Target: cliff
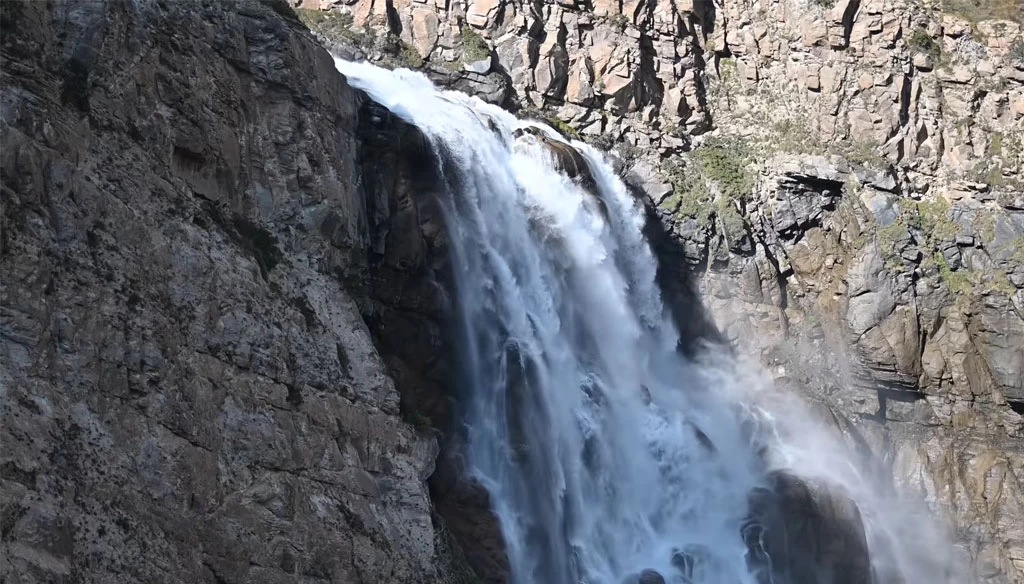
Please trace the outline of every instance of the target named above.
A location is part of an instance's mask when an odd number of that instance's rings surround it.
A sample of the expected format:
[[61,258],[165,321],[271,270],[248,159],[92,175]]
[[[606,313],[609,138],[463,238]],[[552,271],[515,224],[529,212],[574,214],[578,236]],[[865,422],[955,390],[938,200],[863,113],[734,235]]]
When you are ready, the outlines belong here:
[[[271,0],[227,3],[3,2],[0,236],[0,546],[0,580],[449,582],[502,581],[507,567],[485,490],[462,478],[457,435],[438,438],[452,418],[443,316],[446,243],[432,195],[438,184],[421,135],[347,85],[312,35],[340,54],[426,70],[440,85],[467,91],[614,151],[667,234],[657,249],[679,303],[691,272],[720,332],[786,384],[810,398],[901,487],[918,491],[947,519],[985,582],[1024,582],[1024,255],[1024,178],[1024,41],[1013,1],[963,9],[899,0],[628,3]],[[693,335],[715,334],[695,320]]]
[[439,83],[474,93],[617,153],[634,186],[646,192],[670,238],[661,248],[663,264],[689,266],[719,330],[743,351],[760,359],[779,384],[793,387],[829,411],[841,430],[878,462],[898,486],[919,493],[946,518],[983,579],[1024,582],[1024,445],[1024,174],[1024,38],[1020,3],[999,1],[823,0],[620,2],[562,0],[527,4],[494,0],[463,2],[295,0],[297,12],[336,51],[388,65],[421,68]]
[[404,362],[375,338],[431,330],[437,297],[418,285],[428,279],[429,217],[419,217],[407,198],[422,176],[423,139],[346,85],[329,56],[299,23],[273,3],[3,2],[3,92],[0,268],[2,297],[0,391],[0,581],[243,582],[255,581],[460,582],[471,576],[430,500],[425,480],[434,470],[438,439],[403,404],[390,370]]

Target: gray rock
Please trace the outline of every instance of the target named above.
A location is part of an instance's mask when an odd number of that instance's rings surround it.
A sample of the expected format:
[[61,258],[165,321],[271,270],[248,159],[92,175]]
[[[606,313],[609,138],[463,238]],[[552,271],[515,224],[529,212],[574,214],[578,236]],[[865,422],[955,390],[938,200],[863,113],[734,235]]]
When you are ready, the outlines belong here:
[[628,183],[645,193],[655,205],[659,204],[672,193],[672,186],[667,182],[662,181],[655,166],[649,160],[638,160],[628,171],[625,177]]
[[861,515],[854,502],[833,487],[819,482],[812,483],[778,471],[772,475],[769,487],[751,495],[751,516],[744,528],[744,536],[750,548],[750,556],[759,582],[789,582],[793,584],[871,584],[873,580],[871,561]]
[[474,61],[465,63],[464,66],[464,70],[466,71],[483,75],[491,71],[491,58]]
[[429,78],[437,85],[444,88],[461,92],[479,97],[485,102],[504,107],[508,107],[511,103],[513,92],[507,78],[497,72],[483,74],[467,70],[461,71],[451,71],[442,67],[438,67],[425,70]]
[[[394,331],[395,342],[412,347],[413,333],[428,339],[437,303],[422,284],[432,245],[427,208],[401,212],[411,193],[359,164],[372,137],[395,135],[334,70],[332,59],[296,25],[260,2],[188,4],[91,3],[77,4],[25,3],[4,15],[5,106],[0,128],[3,173],[0,354],[0,504],[4,535],[0,548],[0,581],[229,582],[316,579],[350,582],[457,582],[468,570],[435,518],[426,483],[439,452],[435,436],[403,420],[407,400],[427,408],[427,398],[398,390],[429,385],[422,379],[396,385],[393,370],[419,371],[392,347],[374,343],[399,309],[409,332]],[[405,163],[389,165],[387,179],[414,175],[416,136],[390,146]],[[414,299],[387,298],[380,290],[415,290]],[[64,68],[65,50],[80,64]]]

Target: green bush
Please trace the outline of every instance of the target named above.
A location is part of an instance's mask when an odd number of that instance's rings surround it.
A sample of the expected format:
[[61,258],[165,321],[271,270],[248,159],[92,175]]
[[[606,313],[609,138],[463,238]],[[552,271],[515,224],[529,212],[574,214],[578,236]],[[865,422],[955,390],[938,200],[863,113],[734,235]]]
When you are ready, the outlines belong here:
[[716,213],[727,236],[731,238],[738,234],[742,234],[745,229],[745,223],[738,209],[736,200],[728,197],[721,197],[716,202]]
[[921,201],[916,203],[917,221],[917,226],[924,234],[928,242],[934,246],[943,241],[952,240],[960,230],[960,226],[955,223],[950,217],[951,205],[945,198],[939,198],[934,201]]
[[912,34],[908,41],[911,48],[927,54],[937,56],[941,50],[939,45],[926,30],[918,28]]
[[940,278],[946,283],[950,291],[957,294],[968,295],[972,293],[974,284],[970,271],[964,270],[953,271],[946,260],[944,255],[940,252],[936,251],[933,256],[937,266]]
[[414,69],[421,68],[425,63],[424,59],[419,53],[417,49],[404,41],[399,40],[399,50],[396,59],[396,66]]
[[708,223],[713,213],[712,197],[699,170],[690,165],[684,165],[674,161],[670,161],[665,165],[664,169],[672,187],[672,192],[660,205],[672,214],[679,218],[688,217],[696,218],[702,225]]
[[885,168],[887,164],[886,160],[878,153],[876,144],[868,141],[860,141],[855,139],[842,142],[843,143],[831,149],[852,164],[868,167],[879,168]]
[[736,141],[709,140],[707,143],[693,152],[701,174],[709,180],[717,184],[723,195],[733,199],[743,200],[752,192],[754,185],[754,178],[748,167],[752,161],[752,153],[748,147]]
[[609,23],[615,28],[621,32],[626,29],[630,22],[629,18],[624,14],[620,13],[613,16],[609,19]]
[[469,26],[463,26],[461,29],[461,36],[463,41],[464,51],[464,60],[468,62],[478,61],[488,59],[491,53],[490,49],[483,37]]
[[550,124],[560,131],[564,135],[576,140],[582,139],[576,129],[563,120],[556,116],[550,116],[546,118]]
[[428,430],[434,427],[432,419],[417,410],[412,410],[405,416],[407,422],[414,426],[417,430],[424,431]]

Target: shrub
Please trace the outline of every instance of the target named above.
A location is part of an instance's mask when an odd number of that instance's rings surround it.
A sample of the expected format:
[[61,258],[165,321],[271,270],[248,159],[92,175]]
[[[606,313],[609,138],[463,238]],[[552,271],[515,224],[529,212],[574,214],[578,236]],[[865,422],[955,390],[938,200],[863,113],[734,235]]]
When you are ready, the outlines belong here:
[[465,61],[470,62],[483,60],[489,58],[491,53],[490,48],[480,34],[468,26],[461,27],[461,36],[463,41]]
[[424,64],[424,60],[416,48],[403,41],[399,41],[399,51],[396,59],[398,66],[409,68],[421,68]]
[[738,209],[736,200],[728,197],[721,197],[716,202],[716,212],[718,217],[727,236],[732,237],[742,233],[745,229],[744,221]]
[[580,140],[580,136],[576,129],[563,120],[556,116],[550,116],[546,118],[549,123],[563,134],[573,139]]
[[957,294],[968,295],[972,292],[974,283],[969,271],[963,270],[953,271],[946,260],[944,255],[940,252],[936,251],[933,256],[937,266],[940,278],[946,283],[950,291]]
[[609,23],[615,28],[621,32],[625,30],[630,23],[629,18],[624,14],[620,13],[613,16],[609,19]]
[[885,159],[876,151],[877,146],[874,142],[855,140],[845,141],[833,150],[844,158],[850,163],[866,167],[883,168],[887,166]]
[[703,146],[696,149],[693,153],[698,163],[701,174],[709,180],[717,183],[723,195],[740,201],[752,192],[754,184],[754,178],[748,167],[752,160],[752,154],[748,147],[738,142],[729,142],[717,140],[710,140]]
[[931,55],[936,56],[940,53],[940,46],[925,29],[917,28],[912,34],[908,42],[910,47],[915,50]]

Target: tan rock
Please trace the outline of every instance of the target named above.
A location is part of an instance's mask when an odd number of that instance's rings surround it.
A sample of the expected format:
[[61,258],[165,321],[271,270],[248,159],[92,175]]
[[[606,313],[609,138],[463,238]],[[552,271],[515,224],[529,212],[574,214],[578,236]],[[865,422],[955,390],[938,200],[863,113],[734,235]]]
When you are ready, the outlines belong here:
[[841,23],[828,22],[826,26],[827,32],[827,41],[829,46],[835,49],[843,48],[847,46],[846,30],[844,25]]
[[373,14],[374,4],[374,0],[361,0],[352,7],[353,24],[358,27],[362,27],[369,22]]
[[845,75],[843,71],[829,66],[823,66],[820,70],[820,78],[823,92],[828,93],[834,93],[838,91],[842,83],[842,80]]
[[595,44],[589,51],[593,69],[596,76],[601,76],[611,69],[612,59],[615,50],[615,46],[610,43],[602,43],[600,44]]
[[951,70],[939,69],[939,77],[942,81],[960,84],[967,84],[974,80],[974,72],[973,68],[960,64],[956,64]]
[[632,79],[629,77],[616,74],[611,74],[602,78],[603,85],[600,91],[605,95],[615,97],[623,97],[628,90],[631,91]]
[[828,36],[827,25],[823,20],[813,19],[811,21],[805,22],[802,31],[802,40],[804,45],[808,47],[822,45]]
[[594,101],[595,93],[592,84],[593,74],[589,63],[587,57],[581,57],[576,60],[569,75],[566,93],[566,98],[569,102],[582,105],[589,105]]
[[438,40],[438,28],[440,20],[437,14],[434,10],[426,8],[414,8],[412,14],[411,25],[410,29],[412,38],[412,44],[422,57],[426,58],[430,56],[436,45]]
[[1021,27],[1018,23],[1007,20],[990,20],[977,23],[978,31],[985,40],[987,47],[998,54],[1007,53],[1014,43],[1024,41],[1021,37]]
[[690,113],[685,94],[684,89],[678,86],[674,86],[667,89],[663,103],[663,111],[668,115],[674,116],[685,119]]
[[1024,94],[1017,93],[1019,94],[1012,95],[1009,100],[1010,110],[1013,114],[1015,118],[1019,118],[1024,117]]
[[757,67],[753,64],[748,62],[744,59],[736,59],[737,67],[737,71],[742,78],[749,82],[756,83],[759,78]]
[[874,138],[874,120],[872,115],[866,110],[862,108],[850,109],[848,120],[850,127],[850,134],[861,141],[870,140]]
[[603,17],[612,16],[618,13],[618,2],[610,0],[593,0],[593,12],[595,16]]
[[820,91],[821,89],[820,68],[815,67],[809,69],[805,77],[805,85],[807,89],[814,91]]
[[970,21],[964,18],[951,14],[942,14],[942,27],[944,35],[955,38],[962,36],[966,34],[970,34],[972,29]]
[[913,65],[918,69],[925,71],[929,71],[933,69],[934,65],[934,60],[931,55],[923,53],[915,53],[912,58]]
[[977,165],[977,161],[974,156],[974,151],[971,145],[960,143],[948,149],[942,158],[942,162],[954,171],[964,172],[969,171]]
[[466,19],[469,24],[476,28],[488,28],[501,5],[500,0],[475,0],[470,5],[466,15]]

